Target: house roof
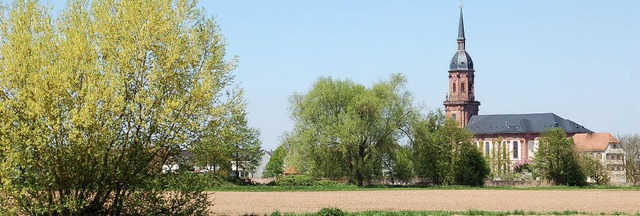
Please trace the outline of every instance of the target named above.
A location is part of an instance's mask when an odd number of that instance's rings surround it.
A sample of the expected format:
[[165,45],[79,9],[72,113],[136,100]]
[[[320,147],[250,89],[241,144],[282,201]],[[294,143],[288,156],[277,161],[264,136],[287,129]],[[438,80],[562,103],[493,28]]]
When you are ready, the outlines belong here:
[[552,113],[540,113],[536,114],[509,114],[487,115],[475,115],[470,118],[467,128],[472,132],[476,134],[509,134],[532,133],[542,133],[550,128],[560,127],[567,133],[573,134],[578,133],[592,133],[592,131],[581,125]]
[[290,166],[287,170],[282,173],[286,175],[293,174],[299,174],[299,173],[295,168],[295,166]]
[[606,132],[600,133],[582,133],[576,134],[572,137],[577,148],[581,151],[605,151],[609,144],[619,144],[620,142],[614,137],[610,134]]

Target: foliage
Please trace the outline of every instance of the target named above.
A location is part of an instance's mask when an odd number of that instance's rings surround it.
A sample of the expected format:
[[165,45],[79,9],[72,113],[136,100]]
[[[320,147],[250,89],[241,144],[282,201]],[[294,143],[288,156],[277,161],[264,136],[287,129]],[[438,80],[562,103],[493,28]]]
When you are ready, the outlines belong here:
[[563,129],[559,128],[555,128],[548,130],[542,134],[538,151],[534,160],[535,171],[542,177],[549,180],[553,180],[556,184],[560,185],[579,186],[586,185],[586,177],[580,165],[577,153],[572,139],[568,138]]
[[529,172],[531,171],[531,161],[529,160],[519,160],[514,163],[513,166],[514,171],[518,173]]
[[339,208],[322,208],[322,209],[318,211],[315,215],[316,216],[342,216],[347,214]]
[[155,1],[135,0],[118,1],[106,0],[70,0],[58,19],[52,18],[50,10],[35,1],[18,0],[3,9],[0,24],[0,114],[0,181],[0,211],[28,215],[180,214],[202,214],[205,200],[198,186],[199,182],[179,173],[171,181],[184,186],[170,193],[163,191],[166,176],[161,173],[163,164],[177,163],[181,149],[197,149],[211,129],[220,132],[214,136],[222,140],[242,126],[225,117],[241,115],[241,91],[232,88],[234,61],[225,60],[225,45],[214,20],[204,16],[202,10],[196,9],[197,1],[159,0]]
[[595,181],[596,184],[601,185],[605,185],[609,184],[610,179],[608,175],[607,171],[604,165],[598,160],[592,156],[585,154],[580,154],[578,160],[579,158],[580,166],[584,174],[588,177]]
[[482,154],[474,145],[468,142],[464,142],[460,144],[460,154],[458,159],[455,163],[455,184],[461,185],[480,186],[484,185],[485,179],[490,173],[489,167],[486,163]]
[[281,186],[313,186],[317,184],[317,183],[314,179],[309,176],[305,175],[289,175],[287,176],[279,176],[276,181],[276,185]]
[[436,185],[449,185],[453,184],[472,185],[480,185],[484,184],[484,180],[490,172],[487,162],[480,152],[471,143],[472,135],[468,130],[458,127],[458,123],[452,120],[447,120],[441,112],[435,113],[431,112],[423,119],[414,123],[413,130],[413,151],[415,171],[418,176]]
[[632,183],[635,185],[640,185],[640,135],[636,134],[627,134],[629,135],[618,136],[618,140],[620,141],[622,146],[626,153],[625,162],[626,177],[628,182]]
[[511,175],[510,158],[510,152],[508,149],[508,144],[504,141],[502,137],[498,137],[492,144],[492,149],[491,153],[488,159],[490,161],[492,174],[496,177],[499,177],[503,179],[507,176]]
[[285,137],[283,143],[291,143],[291,151],[298,154],[297,158],[304,158],[294,167],[303,169],[313,176],[331,178],[347,178],[352,183],[359,185],[365,185],[371,179],[382,175],[382,164],[383,156],[391,151],[405,131],[414,112],[410,95],[405,89],[406,78],[397,74],[392,76],[391,80],[377,83],[371,89],[347,80],[336,80],[329,78],[320,78],[306,94],[297,94],[292,97],[291,102],[292,116],[295,122],[294,130]]
[[[241,97],[241,93],[234,98],[229,100],[228,108],[224,114],[218,115],[215,124],[210,124],[204,131],[197,145],[191,145],[189,152],[193,154],[191,158],[194,165],[201,168],[202,171],[222,176],[227,176],[240,177],[240,172],[242,169],[246,173],[253,173],[259,164],[262,156],[261,143],[258,130],[247,125],[247,121],[245,109],[246,104]],[[229,126],[226,127],[219,127],[220,124]],[[235,169],[232,168],[237,164],[239,166]]]
[[272,154],[272,155],[269,161],[266,165],[265,169],[262,175],[262,176],[266,178],[279,176],[280,175],[284,172],[284,161],[287,151],[284,146],[285,145],[279,145],[275,150]]
[[392,160],[390,172],[390,176],[393,181],[397,180],[405,183],[410,182],[414,176],[413,165],[413,154],[410,146],[401,146],[394,150],[391,156]]
[[[261,142],[259,138],[260,134],[258,130],[255,128],[242,127],[237,130],[239,134],[237,135],[238,139],[232,144],[232,148],[231,152],[233,161],[236,167],[234,177],[248,177],[247,174],[255,172],[255,170],[259,164],[263,153],[261,149]],[[241,125],[246,125],[246,118],[241,118],[243,119]],[[245,171],[245,176],[241,176],[240,170]]]

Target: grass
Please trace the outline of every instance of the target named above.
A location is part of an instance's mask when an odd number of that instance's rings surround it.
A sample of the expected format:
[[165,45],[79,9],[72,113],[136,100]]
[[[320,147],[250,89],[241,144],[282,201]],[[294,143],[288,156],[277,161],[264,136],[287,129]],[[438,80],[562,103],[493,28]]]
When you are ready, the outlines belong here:
[[223,186],[210,188],[209,191],[224,191],[247,192],[279,192],[302,191],[365,191],[388,190],[613,190],[636,191],[640,190],[640,186],[590,186],[580,187],[558,186],[528,187],[521,188],[517,187],[494,186],[488,187],[453,186],[371,186],[367,186],[359,187],[354,185],[340,184],[335,185],[313,186],[267,186],[263,185],[253,186]]
[[426,215],[447,216],[458,215],[492,215],[496,216],[517,215],[636,215],[640,216],[640,213],[631,214],[622,212],[606,213],[594,213],[574,211],[570,210],[564,211],[542,212],[528,211],[519,210],[513,211],[483,211],[479,210],[457,211],[398,211],[394,212],[390,211],[375,211],[353,212],[345,212],[336,208],[325,208],[315,213],[298,214],[290,213],[281,214],[280,212],[274,212],[270,215],[275,216],[283,215],[288,216],[294,216],[298,215],[305,216],[312,216],[316,215],[321,216],[329,215],[338,216],[344,215],[345,216],[408,216],[419,215],[417,216]]

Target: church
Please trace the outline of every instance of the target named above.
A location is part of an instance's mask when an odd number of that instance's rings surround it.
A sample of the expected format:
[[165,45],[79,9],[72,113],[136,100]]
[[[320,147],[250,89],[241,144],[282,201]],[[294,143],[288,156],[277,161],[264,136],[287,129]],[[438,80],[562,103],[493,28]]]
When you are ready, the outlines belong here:
[[[538,147],[541,134],[550,128],[561,128],[566,132],[568,137],[572,137],[581,152],[592,155],[606,165],[609,171],[618,171],[617,175],[612,175],[614,181],[624,181],[622,177],[616,180],[615,176],[619,177],[623,170],[619,164],[623,162],[624,154],[619,151],[619,142],[608,133],[596,133],[573,121],[561,117],[553,113],[505,114],[479,115],[479,108],[481,104],[475,97],[475,85],[474,80],[475,76],[474,63],[471,57],[465,48],[466,41],[462,9],[461,6],[460,13],[457,42],[457,50],[451,60],[448,73],[449,85],[448,93],[444,102],[446,117],[457,121],[460,127],[465,127],[474,134],[476,145],[485,156],[491,156],[493,151],[499,151],[504,148],[511,164],[527,162],[532,160]],[[500,140],[502,147],[496,148],[496,143]]]

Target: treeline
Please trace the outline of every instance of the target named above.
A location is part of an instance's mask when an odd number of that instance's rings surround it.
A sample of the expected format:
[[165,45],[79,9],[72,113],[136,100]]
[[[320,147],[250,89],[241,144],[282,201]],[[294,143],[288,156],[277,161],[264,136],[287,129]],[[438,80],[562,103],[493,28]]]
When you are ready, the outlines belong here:
[[[282,145],[277,150],[265,174],[270,175],[281,173],[283,167],[294,167],[298,171],[317,177],[340,179],[345,178],[355,185],[368,185],[372,180],[387,176],[400,181],[407,181],[416,175],[434,184],[482,185],[489,172],[488,164],[476,147],[472,144],[472,135],[466,129],[460,128],[455,121],[447,120],[441,112],[434,112],[424,115],[420,111],[414,104],[410,93],[405,89],[406,77],[395,73],[390,80],[380,82],[369,88],[348,80],[336,80],[329,78],[320,78],[308,93],[294,95],[291,99],[292,116],[295,121],[295,128],[284,136]],[[280,158],[286,155],[286,163]]]
[[[410,92],[405,89],[406,78],[395,73],[388,81],[382,81],[369,88],[348,80],[337,80],[330,78],[320,78],[307,93],[293,95],[290,101],[291,115],[295,123],[294,129],[283,136],[281,145],[277,148],[264,173],[267,177],[280,175],[284,170],[293,168],[298,172],[318,178],[347,179],[351,184],[362,185],[370,184],[374,180],[385,178],[404,183],[417,179],[424,183],[438,185],[469,185],[480,186],[488,179],[521,180],[547,180],[559,185],[586,185],[587,177],[599,184],[607,184],[609,179],[605,167],[595,158],[578,152],[572,139],[560,128],[551,129],[542,134],[534,161],[509,161],[509,149],[499,138],[494,141],[494,150],[488,155],[483,155],[473,141],[473,135],[467,129],[459,127],[457,122],[446,118],[441,111],[432,111],[424,114],[415,106]],[[638,170],[637,161],[627,163],[627,171]],[[622,138],[623,143],[632,143],[632,137]],[[628,149],[637,149],[637,145]]]

